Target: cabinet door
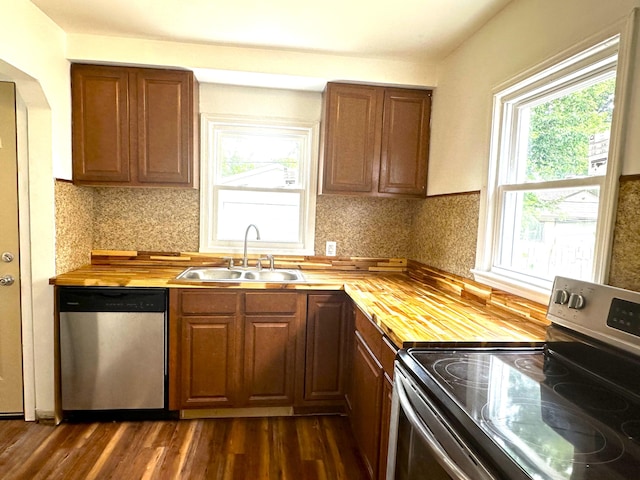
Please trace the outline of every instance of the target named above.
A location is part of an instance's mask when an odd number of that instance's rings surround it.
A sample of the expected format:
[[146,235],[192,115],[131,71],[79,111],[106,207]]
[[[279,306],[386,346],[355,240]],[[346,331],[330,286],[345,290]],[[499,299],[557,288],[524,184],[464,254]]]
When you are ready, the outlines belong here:
[[142,184],[176,184],[189,185],[193,184],[193,173],[194,145],[192,141],[194,134],[194,82],[192,72],[140,69],[136,71],[137,81],[137,179]]
[[383,91],[380,87],[337,84],[329,83],[325,95],[325,116],[322,193],[376,193],[378,181],[382,117]]
[[306,363],[304,387],[304,401],[324,401],[328,404],[342,404],[343,400],[345,384],[345,365],[346,361],[348,300],[343,294],[309,294],[308,299],[307,316]]
[[245,293],[244,367],[242,403],[251,406],[292,406],[294,394],[296,343],[300,312],[305,311],[302,302],[305,296],[294,293],[275,293],[263,291]]
[[128,70],[116,67],[81,65],[73,64],[71,68],[72,96],[72,134],[73,156],[73,179],[80,183],[120,182],[125,183],[130,181],[130,135],[129,74]]
[[352,373],[350,391],[351,414],[350,419],[354,433],[371,479],[377,478],[380,446],[381,406],[383,379],[383,370],[381,365],[369,350],[360,334],[356,330],[352,362]]
[[195,408],[213,408],[221,406],[235,406],[238,402],[240,387],[240,359],[242,331],[242,324],[238,314],[241,296],[235,291],[214,291],[206,289],[170,289],[169,316],[169,403],[172,410]]
[[296,334],[296,318],[292,316],[277,316],[247,315],[245,319],[244,375],[243,380],[243,403],[252,406],[263,406],[274,405],[289,406],[293,405]]
[[237,357],[235,316],[216,316],[214,317],[182,317],[181,322],[181,408],[230,406],[237,402],[235,393],[238,389]]
[[421,196],[426,196],[427,168],[429,149],[430,125],[431,91],[425,91],[394,89],[386,89],[384,99],[384,120],[380,166],[379,193]]

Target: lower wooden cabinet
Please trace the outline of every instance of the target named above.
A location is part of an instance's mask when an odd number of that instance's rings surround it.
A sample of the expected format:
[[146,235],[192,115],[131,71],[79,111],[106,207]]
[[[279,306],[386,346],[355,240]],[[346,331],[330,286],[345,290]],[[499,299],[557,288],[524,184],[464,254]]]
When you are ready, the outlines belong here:
[[238,319],[241,298],[238,292],[213,292],[202,289],[182,290],[172,289],[170,293],[169,400],[169,409],[210,408],[234,405],[237,401],[241,376],[240,365],[242,326]]
[[300,317],[304,314],[306,295],[294,293],[246,292],[238,291],[224,292],[202,289],[176,289],[171,291],[170,308],[170,336],[169,409],[176,409],[260,406],[292,406],[294,398],[296,346]]
[[333,293],[308,294],[307,301],[306,334],[304,368],[301,373],[303,389],[299,390],[300,395],[296,402],[297,406],[313,408],[334,407],[343,410],[346,383],[347,349],[348,345],[347,341],[349,322],[349,308],[351,301],[342,291]]
[[366,466],[372,479],[378,478],[378,464],[380,444],[380,423],[382,403],[383,374],[383,368],[367,346],[360,333],[356,331],[351,368],[351,382],[348,395],[349,401],[349,412],[352,428]]
[[293,406],[296,413],[347,411],[357,443],[372,480],[385,477],[392,390],[393,364],[397,349],[374,323],[356,308],[344,292],[316,293],[185,288],[172,289],[170,295],[169,408],[174,410],[206,408]]
[[237,339],[239,335],[235,316],[217,316],[215,317],[187,317],[182,319],[180,331],[181,335],[181,375],[180,408],[208,407],[219,406],[230,406],[237,403],[239,378],[238,371],[238,364]]
[[388,441],[390,426],[393,368],[394,359],[397,349],[387,337],[356,307],[354,329],[352,335],[352,349],[349,386],[347,390],[347,410],[358,445],[371,479],[384,479],[386,475]]
[[298,337],[299,311],[304,310],[299,305],[300,300],[304,303],[304,294],[290,293],[275,293],[251,292],[245,294],[244,347],[244,372],[242,384],[242,404],[249,406],[266,406],[271,405],[288,406],[293,405],[294,398],[296,341]]

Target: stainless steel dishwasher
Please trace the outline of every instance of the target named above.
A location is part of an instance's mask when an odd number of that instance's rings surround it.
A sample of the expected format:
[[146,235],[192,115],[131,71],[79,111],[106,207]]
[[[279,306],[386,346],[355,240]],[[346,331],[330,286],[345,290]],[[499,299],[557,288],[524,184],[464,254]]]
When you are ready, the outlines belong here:
[[167,289],[157,288],[86,287],[59,287],[58,291],[61,397],[63,417],[70,420],[77,418],[149,416],[156,417],[166,416],[167,390]]

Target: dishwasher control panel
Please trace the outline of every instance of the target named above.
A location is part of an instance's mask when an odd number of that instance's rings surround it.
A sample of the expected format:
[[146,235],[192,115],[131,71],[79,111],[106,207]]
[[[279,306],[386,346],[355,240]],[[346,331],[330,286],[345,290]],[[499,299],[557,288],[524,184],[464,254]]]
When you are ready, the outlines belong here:
[[167,308],[167,296],[166,289],[160,288],[116,287],[60,287],[58,301],[59,312],[98,312],[102,311],[121,312],[164,312]]

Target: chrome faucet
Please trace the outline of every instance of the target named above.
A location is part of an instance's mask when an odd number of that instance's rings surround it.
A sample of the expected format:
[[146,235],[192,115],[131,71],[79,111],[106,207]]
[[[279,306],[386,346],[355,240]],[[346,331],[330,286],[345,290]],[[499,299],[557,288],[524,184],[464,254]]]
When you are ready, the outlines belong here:
[[247,228],[245,232],[244,240],[243,257],[242,264],[243,268],[247,268],[248,266],[247,249],[247,239],[249,231],[252,227],[255,229],[256,233],[256,239],[260,241],[260,234],[258,229],[256,225],[254,224],[250,224]]

